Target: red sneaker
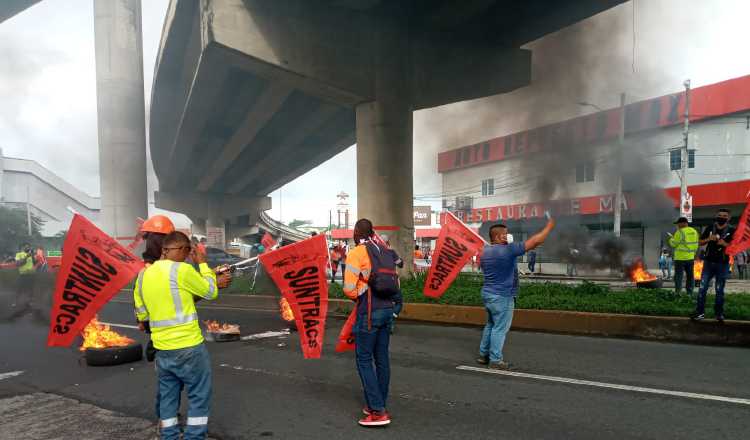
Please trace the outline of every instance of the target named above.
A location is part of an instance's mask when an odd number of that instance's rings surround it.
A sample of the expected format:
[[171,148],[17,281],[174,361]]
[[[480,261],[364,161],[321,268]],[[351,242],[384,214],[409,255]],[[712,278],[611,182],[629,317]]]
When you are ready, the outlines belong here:
[[367,407],[363,407],[362,412],[363,414],[368,416],[372,413],[371,410]]
[[380,414],[372,412],[368,415],[362,419],[357,422],[362,426],[369,427],[384,426],[390,424],[391,420],[387,412]]

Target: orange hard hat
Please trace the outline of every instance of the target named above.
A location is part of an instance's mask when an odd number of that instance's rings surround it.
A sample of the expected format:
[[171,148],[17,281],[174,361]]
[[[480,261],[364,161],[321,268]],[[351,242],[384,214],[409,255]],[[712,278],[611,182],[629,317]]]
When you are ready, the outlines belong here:
[[140,232],[151,232],[155,233],[168,234],[174,232],[175,230],[174,224],[172,222],[169,218],[163,215],[154,215],[146,220],[141,227]]

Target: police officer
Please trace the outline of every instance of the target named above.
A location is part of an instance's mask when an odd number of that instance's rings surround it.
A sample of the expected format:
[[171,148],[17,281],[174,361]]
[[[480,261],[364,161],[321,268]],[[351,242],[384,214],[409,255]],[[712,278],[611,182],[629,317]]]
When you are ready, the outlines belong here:
[[674,266],[675,293],[679,294],[682,286],[682,282],[683,272],[686,278],[685,285],[687,295],[692,296],[694,284],[693,273],[695,255],[699,246],[699,236],[697,231],[688,225],[688,221],[686,217],[679,217],[675,223],[677,228],[674,234],[670,234],[669,242],[670,246],[674,248],[674,254],[673,258]]
[[[177,417],[182,386],[186,387],[189,400],[188,415],[183,439],[187,440],[206,439],[211,392],[211,371],[209,355],[204,343],[193,296],[211,300],[217,297],[219,285],[225,283],[223,279],[218,280],[215,274],[206,263],[205,256],[192,249],[189,238],[181,232],[172,232],[164,237],[162,244],[162,258],[147,268],[137,279],[134,294],[136,314],[139,321],[150,321],[152,340],[157,351],[156,364],[158,375],[158,390],[157,395],[162,439],[173,440],[180,438],[180,429]],[[199,272],[184,261],[189,257],[198,264]]]

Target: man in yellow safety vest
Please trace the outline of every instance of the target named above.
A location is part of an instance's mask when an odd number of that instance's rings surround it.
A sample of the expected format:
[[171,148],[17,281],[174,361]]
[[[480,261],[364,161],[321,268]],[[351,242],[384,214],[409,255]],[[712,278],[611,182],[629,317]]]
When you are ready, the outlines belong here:
[[[181,232],[172,232],[164,237],[162,244],[162,257],[139,275],[134,291],[135,312],[139,321],[150,321],[151,337],[157,350],[156,363],[158,374],[158,390],[157,394],[162,440],[175,440],[180,438],[180,429],[177,416],[180,399],[180,392],[183,386],[187,388],[189,403],[188,415],[183,439],[187,440],[206,439],[211,392],[211,369],[209,356],[203,340],[193,295],[209,300],[216,299],[219,286],[224,280],[217,280],[216,274],[209,268],[203,255],[192,249],[189,238]],[[184,261],[189,257],[199,265],[199,272]]]
[[685,286],[687,294],[691,297],[694,285],[693,272],[695,255],[699,246],[699,235],[697,231],[688,225],[688,221],[686,217],[681,217],[674,223],[678,226],[674,234],[670,234],[669,242],[670,246],[674,248],[674,254],[673,258],[674,266],[674,270],[675,292],[679,294],[682,286],[683,271],[686,278]]
[[35,274],[34,264],[31,247],[27,242],[20,247],[15,256],[15,263],[18,270],[18,279],[16,289],[16,299],[11,307],[19,307],[14,316],[24,313],[29,306],[33,296],[34,272]]

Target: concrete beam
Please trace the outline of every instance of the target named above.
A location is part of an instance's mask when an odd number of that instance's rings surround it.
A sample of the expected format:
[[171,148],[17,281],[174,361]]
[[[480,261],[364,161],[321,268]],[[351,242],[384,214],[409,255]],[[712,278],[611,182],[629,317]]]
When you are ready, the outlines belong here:
[[293,90],[285,84],[273,82],[266,87],[241,124],[209,169],[203,176],[197,187],[198,191],[208,191],[221,176],[233,163],[253,140],[260,131],[281,107]]
[[[316,112],[300,123],[300,125],[289,131],[287,135],[280,144],[269,150],[273,151],[254,164],[254,168],[261,171],[269,168],[286,158],[293,157],[294,151],[309,135],[320,127],[333,117],[340,108],[333,105],[324,103]],[[238,194],[259,178],[259,175],[255,173],[247,173],[238,181],[231,186],[228,192],[231,194]]]
[[208,193],[156,191],[155,196],[155,203],[157,208],[184,213],[191,218],[210,219],[219,219],[230,220],[243,215],[257,216],[259,212],[271,209],[271,198],[266,196],[250,197],[243,197],[220,194]]
[[304,0],[223,0],[207,2],[208,35],[215,42],[244,55],[244,67],[259,76],[267,78],[277,77],[310,95],[352,105],[372,99],[371,61],[368,49],[370,45],[369,19],[366,14],[340,8],[321,8],[317,3]]
[[447,0],[442,2],[433,13],[427,15],[423,21],[426,25],[440,29],[451,29],[461,25],[467,21],[487,10],[496,3],[496,0]]
[[256,193],[267,194],[280,187],[292,181],[303,174],[307,170],[315,168],[336,154],[353,145],[356,141],[356,136],[354,132],[349,132],[339,139],[333,142],[326,148],[321,149],[311,156],[306,158],[306,160],[298,162],[298,165],[294,166],[286,171],[281,173],[271,182],[266,182],[264,186],[260,186]]
[[39,2],[40,0],[3,0],[0,4],[0,23],[1,23]]
[[475,42],[464,42],[439,38],[423,38],[414,42],[412,47],[412,102],[415,110],[423,109],[508,92],[530,84],[531,76],[531,51],[522,49],[501,49],[494,46],[483,47]]
[[227,78],[229,71],[227,63],[220,63],[213,57],[214,51],[206,50],[203,54],[194,79],[193,84],[201,83],[201,87],[194,87],[190,89],[188,98],[178,125],[177,134],[170,148],[168,163],[169,167],[164,181],[160,181],[160,188],[171,190],[178,186],[179,180],[188,164],[196,141],[204,129],[206,120],[205,115],[210,113],[217,103],[218,97],[221,92],[223,83]]

